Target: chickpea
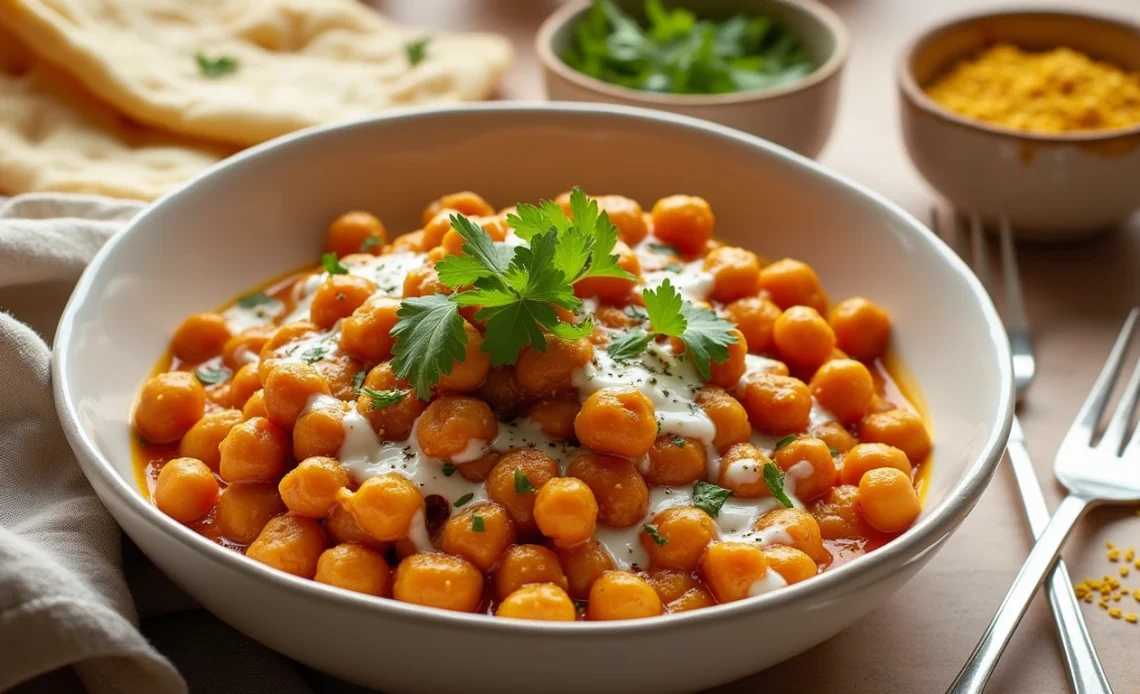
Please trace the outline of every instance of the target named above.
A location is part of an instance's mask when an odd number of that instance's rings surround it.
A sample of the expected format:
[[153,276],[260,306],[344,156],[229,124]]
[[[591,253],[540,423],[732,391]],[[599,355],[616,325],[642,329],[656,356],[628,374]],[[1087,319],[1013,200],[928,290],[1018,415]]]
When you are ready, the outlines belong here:
[[913,465],[917,465],[924,461],[929,454],[932,446],[930,435],[921,417],[913,411],[901,409],[893,409],[888,411],[869,414],[861,420],[858,427],[860,441],[884,443],[902,450]]
[[150,443],[167,443],[176,441],[184,436],[203,416],[205,409],[205,393],[199,381],[190,373],[181,371],[161,373],[147,380],[143,387],[134,415],[134,426],[139,435]]
[[797,378],[767,373],[749,374],[738,394],[753,427],[767,434],[783,434],[804,431],[810,424],[812,400],[808,387]]
[[[522,534],[531,535],[539,529],[534,518],[534,509],[538,492],[547,482],[558,476],[558,466],[555,461],[540,451],[528,448],[518,448],[510,451],[501,456],[486,478],[485,486],[489,498],[504,507]],[[529,487],[529,491],[519,492],[520,487]]]
[[312,365],[298,362],[281,362],[272,367],[265,381],[264,391],[265,405],[271,422],[284,429],[291,429],[299,416],[306,409],[311,398],[320,395],[330,395],[331,391],[326,380]]
[[715,599],[707,588],[703,584],[691,589],[675,600],[666,605],[666,612],[672,614],[679,613],[712,606],[716,604]]
[[336,495],[341,488],[349,486],[352,478],[336,459],[325,457],[313,457],[304,460],[284,476],[279,484],[278,489],[282,499],[291,512],[296,514],[316,518],[325,518],[337,502]]
[[741,542],[719,542],[711,545],[700,560],[700,575],[719,604],[740,600],[754,594],[754,585],[758,582],[764,580],[768,571],[768,565],[764,553],[757,547]]
[[815,309],[805,306],[794,306],[785,310],[774,324],[773,338],[777,353],[782,360],[806,371],[813,371],[830,358],[835,346],[835,337],[830,327]]
[[835,359],[822,364],[813,377],[810,386],[814,396],[821,406],[833,413],[842,422],[857,422],[870,411],[875,394],[874,382],[867,367],[860,362],[849,359]]
[[265,418],[255,417],[232,427],[220,445],[219,474],[227,482],[272,482],[277,480],[283,472],[287,455],[287,439],[282,430]]
[[775,545],[761,549],[770,570],[776,571],[789,586],[816,575],[818,570],[816,563],[805,553],[798,549],[782,545]]
[[857,439],[838,422],[827,422],[814,427],[811,431],[812,436],[822,440],[832,449],[841,454],[846,453],[858,443]]
[[336,456],[345,439],[345,430],[343,426],[344,412],[340,409],[321,409],[309,409],[297,419],[292,432],[294,459],[301,460],[317,456],[332,457]]
[[790,259],[783,259],[772,263],[761,269],[760,276],[760,287],[767,292],[771,300],[782,309],[787,309],[793,306],[804,306],[813,308],[820,313],[825,313],[827,306],[827,298],[813,269],[808,265],[799,261]]
[[326,233],[324,248],[325,252],[332,252],[341,257],[355,253],[377,250],[386,243],[387,236],[385,228],[381,221],[372,214],[362,211],[350,211],[341,215],[330,224]]
[[416,436],[423,453],[430,457],[443,459],[462,458],[470,449],[473,442],[489,443],[496,437],[498,426],[490,407],[479,399],[462,396],[442,396],[429,404],[419,419],[416,429]]
[[287,514],[270,519],[252,544],[246,549],[246,556],[250,558],[282,571],[304,578],[312,578],[316,575],[318,561],[327,544],[327,537],[321,526],[316,520],[306,517]]
[[350,543],[361,545],[382,553],[390,547],[389,543],[376,540],[369,535],[359,526],[349,510],[339,503],[332,507],[331,511],[324,521],[324,527],[333,542],[337,544]]
[[751,352],[759,354],[769,354],[775,351],[773,336],[775,322],[782,312],[778,306],[766,298],[755,296],[748,296],[731,302],[723,308],[724,317],[733,323],[745,338],[745,342]]
[[400,305],[400,301],[390,297],[374,295],[342,322],[339,342],[340,346],[345,352],[366,362],[380,362],[390,358],[394,341],[390,334],[398,319],[396,313]]
[[314,581],[357,592],[380,597],[389,597],[391,593],[391,570],[381,553],[361,546],[353,544],[341,544],[323,551],[318,560]]
[[584,445],[596,451],[632,458],[643,455],[648,452],[657,436],[657,426],[654,407],[648,397],[634,387],[609,387],[595,392],[586,399],[575,419],[574,427],[578,440]]
[[594,315],[594,319],[596,323],[614,330],[628,328],[638,325],[640,321],[636,319],[627,313],[620,307],[608,305],[602,305],[597,308]]
[[527,417],[537,425],[545,435],[555,441],[568,442],[575,439],[574,422],[581,408],[576,398],[572,397],[561,397],[537,401],[527,410]]
[[763,479],[763,472],[766,465],[772,462],[766,455],[752,444],[747,442],[730,446],[721,456],[717,485],[731,490],[735,496],[742,498],[758,498],[773,495]]
[[921,513],[921,503],[912,482],[909,474],[890,468],[875,468],[864,473],[859,483],[859,507],[863,516],[872,527],[884,533],[898,533],[910,527]]
[[653,567],[644,575],[645,579],[657,593],[662,603],[667,605],[683,596],[690,590],[701,586],[700,581],[694,576],[692,571],[658,567]]
[[423,236],[423,229],[399,235],[384,249],[383,253],[414,252],[420,252],[424,250],[422,246]]
[[480,483],[486,480],[495,466],[501,458],[500,454],[494,451],[490,451],[479,458],[473,461],[461,464],[456,467],[461,477],[471,482]]
[[352,515],[361,529],[371,537],[379,541],[392,542],[407,536],[416,514],[423,514],[426,506],[424,499],[413,482],[395,473],[386,473],[366,480],[355,493],[343,487],[336,492],[336,498]]
[[728,356],[724,362],[711,361],[710,366],[710,375],[709,382],[726,389],[734,388],[746,371],[746,356],[748,352],[748,343],[740,330],[734,329],[729,333],[736,338],[735,342],[728,345]]
[[558,477],[550,480],[540,488],[536,496],[533,514],[535,522],[542,533],[555,541],[558,547],[570,547],[586,540],[592,536],[595,530],[598,513],[598,503],[590,487],[582,480],[571,477]]
[[154,502],[162,512],[182,523],[190,523],[203,517],[215,506],[219,493],[219,485],[212,472],[202,461],[187,457],[180,457],[166,462],[161,468],[154,491]]
[[497,608],[496,616],[506,618],[524,619],[548,621],[575,621],[577,615],[575,607],[563,588],[550,583],[538,583],[524,586],[507,596]]
[[495,593],[499,600],[503,600],[509,595],[526,585],[539,583],[555,585],[563,590],[567,589],[568,584],[557,555],[552,551],[539,545],[527,544],[511,546],[502,556],[494,577]]
[[175,357],[186,362],[199,363],[221,354],[225,344],[232,336],[223,316],[216,313],[198,313],[190,316],[182,322],[176,330],[171,342],[171,350]]
[[590,363],[594,356],[594,347],[586,337],[572,340],[551,337],[547,341],[546,351],[539,351],[532,346],[523,350],[515,367],[515,376],[519,384],[527,394],[538,397],[547,397],[571,391],[574,387],[572,380],[574,371]]
[[262,384],[260,378],[257,364],[247,364],[238,369],[234,375],[230,385],[229,398],[229,407],[241,410],[253,394],[262,388]]
[[811,504],[810,511],[820,527],[822,538],[829,540],[864,538],[873,531],[860,514],[858,501],[859,495],[857,486],[841,485],[832,488]]
[[444,209],[450,209],[468,216],[488,216],[496,214],[494,208],[481,197],[469,190],[444,195],[430,203],[424,210],[422,216],[422,224],[427,225],[435,215]]
[[483,585],[483,576],[476,568],[462,558],[438,553],[418,553],[404,558],[396,569],[392,596],[399,601],[461,612],[475,612],[482,601]]
[[673,195],[661,199],[656,202],[651,212],[654,235],[664,243],[673,246],[686,256],[696,256],[702,253],[714,230],[715,220],[713,213],[707,201],[699,197],[684,195]]
[[482,350],[483,338],[481,333],[470,323],[464,321],[464,329],[467,340],[464,350],[464,358],[452,364],[450,373],[440,375],[438,386],[438,391],[442,393],[464,393],[473,390],[479,386],[489,373],[491,366],[490,355]]
[[795,484],[795,496],[803,501],[807,501],[825,492],[836,484],[838,474],[834,459],[826,443],[818,438],[805,437],[797,439],[777,449],[772,456],[774,462]]
[[216,522],[222,535],[232,541],[241,544],[249,544],[255,540],[270,519],[286,512],[286,508],[278,493],[276,485],[268,483],[233,483],[222,490],[217,503]]
[[450,217],[459,214],[455,209],[443,208],[424,223],[421,250],[430,251],[440,246],[445,236],[452,228]]
[[605,277],[601,276],[584,278],[574,284],[575,295],[582,298],[595,297],[604,303],[621,304],[628,303],[641,275],[641,266],[638,257],[625,243],[617,241],[612,252],[618,256],[618,265],[625,271],[634,276],[634,280],[617,277]]
[[243,421],[242,413],[237,410],[226,409],[214,411],[206,414],[194,424],[181,440],[179,447],[179,455],[188,458],[195,458],[215,472],[218,468],[220,457],[219,445],[232,428]]
[[[368,419],[373,429],[383,441],[402,441],[410,436],[415,421],[428,406],[425,402],[411,393],[397,402],[380,409],[373,409],[373,400],[363,391],[357,398],[356,409],[363,416]],[[375,391],[383,391],[407,388],[407,382],[397,378],[389,362],[384,362],[371,369],[365,379],[363,386]]]
[[330,329],[338,320],[348,317],[367,301],[377,288],[374,282],[364,277],[350,274],[335,274],[329,276],[318,288],[312,300],[310,314],[312,322],[322,329]]
[[709,296],[713,300],[725,303],[756,295],[760,288],[760,261],[756,254],[742,248],[730,246],[722,246],[712,251],[705,257],[703,269],[713,275],[714,284]]
[[794,508],[781,508],[769,512],[760,517],[753,526],[756,531],[770,531],[782,540],[773,543],[790,545],[804,552],[818,564],[830,563],[831,555],[822,545],[821,531],[814,517],[805,511]]
[[[471,221],[478,225],[490,237],[493,242],[500,242],[505,239],[509,228],[503,219],[497,216],[469,217]],[[444,256],[449,255],[464,255],[464,249],[467,243],[456,227],[446,230],[442,237],[440,248]]]
[[484,572],[490,572],[496,565],[503,554],[515,541],[517,534],[514,523],[504,508],[495,502],[485,502],[464,508],[451,516],[444,525],[441,548],[444,552],[462,557]]
[[281,363],[283,348],[294,342],[317,335],[319,331],[313,323],[306,321],[297,321],[280,327],[271,336],[261,347],[258,365],[258,371],[262,382],[264,383],[273,367]]
[[885,352],[890,338],[891,320],[887,312],[870,300],[860,297],[853,297],[837,304],[829,314],[828,320],[835,334],[839,348],[854,358],[868,361],[878,358]]
[[231,369],[237,370],[244,365],[257,362],[257,357],[275,329],[272,325],[249,328],[241,332],[227,340],[222,351],[224,364]]
[[638,538],[651,559],[652,566],[691,571],[696,570],[701,556],[710,543],[719,538],[718,527],[711,517],[701,509],[691,506],[669,507],[657,513],[648,524],[656,528],[658,536],[664,541],[660,544],[644,529]]
[[592,621],[622,620],[656,616],[663,612],[661,601],[656,592],[644,579],[624,571],[605,571],[591,586],[587,605],[586,618]]
[[589,537],[587,540],[571,547],[555,547],[567,579],[569,594],[577,599],[587,599],[592,585],[604,572],[616,569],[613,559],[604,546],[595,537]]
[[491,367],[483,382],[474,393],[479,398],[487,402],[500,420],[506,421],[518,414],[526,403],[527,398],[515,376],[513,366]]
[[440,281],[434,265],[425,265],[413,269],[406,275],[403,287],[403,298],[427,296],[439,294],[452,294],[452,289]]
[[840,474],[840,481],[847,485],[857,485],[867,471],[880,468],[893,468],[905,473],[909,478],[911,474],[911,464],[904,452],[895,447],[879,443],[862,443],[855,446],[844,456],[843,464]]
[[264,400],[264,391],[259,389],[251,396],[242,409],[243,419],[247,421],[256,417],[268,418],[268,413],[265,407]]
[[697,395],[696,402],[713,422],[716,430],[712,446],[720,453],[733,444],[746,442],[750,439],[752,430],[747,411],[741,403],[721,388],[714,386],[705,386]]
[[635,525],[644,518],[648,510],[649,492],[646,483],[632,462],[621,458],[596,454],[579,456],[567,467],[567,475],[581,480],[589,487],[598,505],[598,519],[611,527],[620,528]]
[[688,486],[705,477],[707,467],[707,453],[704,443],[697,439],[665,434],[657,438],[648,453],[648,471],[644,477],[649,484],[660,486]]

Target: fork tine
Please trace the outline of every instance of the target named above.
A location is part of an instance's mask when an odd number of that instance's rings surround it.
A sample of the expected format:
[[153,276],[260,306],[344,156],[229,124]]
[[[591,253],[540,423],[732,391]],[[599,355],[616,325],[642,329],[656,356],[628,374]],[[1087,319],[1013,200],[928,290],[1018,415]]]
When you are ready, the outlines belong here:
[[1107,359],[1078,415],[1074,421],[1074,428],[1081,427],[1090,444],[1095,435],[1098,423],[1104,412],[1122,365],[1123,360],[1132,340],[1137,321],[1140,316],[1140,309],[1134,307],[1130,312]]
[[1012,237],[1012,231],[1008,217],[1003,210],[1000,216],[999,227],[1000,250],[1004,296],[1006,310],[1003,317],[1008,332],[1028,331],[1028,321],[1025,313],[1023,296],[1015,248]]
[[1118,456],[1122,453],[1128,441],[1126,437],[1140,396],[1140,361],[1135,366],[1109,423],[1101,440],[1101,445],[1108,445]]
[[986,292],[992,296],[989,265],[983,224],[979,214],[973,213],[970,217],[969,225],[971,266]]

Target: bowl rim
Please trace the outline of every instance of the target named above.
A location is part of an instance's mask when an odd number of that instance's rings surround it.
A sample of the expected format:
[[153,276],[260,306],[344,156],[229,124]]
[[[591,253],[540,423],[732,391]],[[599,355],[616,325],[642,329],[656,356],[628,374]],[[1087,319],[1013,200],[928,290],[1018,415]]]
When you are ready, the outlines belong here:
[[775,3],[800,10],[829,31],[835,43],[835,48],[825,62],[801,80],[775,88],[715,94],[675,94],[644,91],[609,83],[583,74],[565,63],[553,50],[554,35],[564,26],[577,18],[591,6],[589,0],[574,0],[562,6],[543,21],[536,34],[534,42],[535,51],[545,69],[580,87],[614,98],[667,107],[707,107],[774,100],[816,87],[837,75],[848,59],[850,48],[849,34],[840,17],[830,8],[815,0],[769,0]]
[[1140,134],[1140,123],[1126,128],[1058,133],[1042,133],[1020,130],[1010,127],[988,123],[959,114],[943,106],[929,96],[918,84],[911,69],[912,60],[917,52],[938,35],[960,29],[976,22],[998,17],[1043,16],[1090,20],[1130,30],[1137,36],[1137,47],[1140,48],[1140,23],[1125,16],[1099,11],[1090,11],[1044,6],[1040,7],[1006,8],[967,13],[931,24],[906,45],[897,60],[896,72],[898,87],[905,100],[925,113],[951,125],[1003,137],[1041,144],[1065,144],[1098,143],[1134,138]]
[[[728,127],[681,115],[635,107],[567,102],[494,102],[459,106],[414,108],[301,130],[249,148],[213,166],[150,205],[100,249],[80,277],[59,321],[51,359],[52,383],[58,418],[84,473],[97,491],[101,489],[113,500],[104,505],[115,518],[128,514],[154,527],[170,541],[206,560],[256,581],[264,581],[300,599],[334,607],[370,612],[377,617],[481,633],[554,636],[567,639],[592,639],[599,633],[619,635],[674,629],[729,618],[743,618],[790,601],[825,597],[840,586],[872,583],[895,573],[899,566],[933,550],[966,516],[983,493],[1003,454],[1012,425],[1014,394],[1011,356],[1003,325],[986,291],[960,258],[921,222],[883,196],[790,150]],[[651,121],[656,125],[681,131],[695,130],[737,146],[759,149],[874,202],[932,245],[932,249],[965,281],[975,297],[996,347],[999,376],[998,419],[978,453],[943,499],[930,513],[893,541],[867,555],[814,578],[771,593],[694,611],[626,621],[561,623],[489,618],[485,614],[459,613],[350,592],[281,572],[216,544],[164,514],[139,492],[135,478],[121,477],[80,422],[76,400],[70,389],[72,366],[70,356],[77,313],[99,299],[90,292],[93,283],[115,251],[146,226],[160,208],[172,201],[193,196],[207,179],[276,150],[287,149],[299,143],[339,133],[414,120],[465,118],[467,114],[548,115],[582,114],[584,120],[596,117],[638,122]]]

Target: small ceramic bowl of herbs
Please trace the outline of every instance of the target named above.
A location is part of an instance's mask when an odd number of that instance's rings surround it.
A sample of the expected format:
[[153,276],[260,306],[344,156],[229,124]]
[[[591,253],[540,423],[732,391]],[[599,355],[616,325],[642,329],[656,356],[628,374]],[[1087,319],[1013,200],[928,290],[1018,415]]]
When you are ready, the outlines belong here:
[[838,17],[828,8],[812,0],[591,0],[568,3],[545,21],[536,36],[536,50],[543,64],[548,97],[555,100],[606,102],[655,108],[720,123],[764,138],[812,158],[820,152],[830,136],[837,109],[841,71],[848,53],[848,34]]

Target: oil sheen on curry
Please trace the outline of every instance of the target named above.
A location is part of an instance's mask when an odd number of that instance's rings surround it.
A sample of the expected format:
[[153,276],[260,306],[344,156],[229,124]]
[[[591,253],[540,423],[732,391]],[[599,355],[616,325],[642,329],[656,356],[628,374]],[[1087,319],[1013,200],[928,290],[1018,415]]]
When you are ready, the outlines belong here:
[[168,354],[142,388],[133,413],[140,485],[161,511],[209,539],[275,569],[357,593],[449,610],[535,620],[617,620],[675,613],[745,599],[804,581],[891,541],[917,520],[932,442],[916,396],[887,357],[891,317],[871,300],[855,296],[833,303],[810,265],[795,259],[770,260],[714,240],[715,213],[704,199],[686,195],[665,196],[646,213],[638,202],[620,195],[588,196],[576,189],[549,201],[497,210],[471,191],[444,195],[424,209],[421,228],[393,238],[376,215],[347,211],[326,229],[320,265],[281,279],[215,312],[191,315],[175,330]]

